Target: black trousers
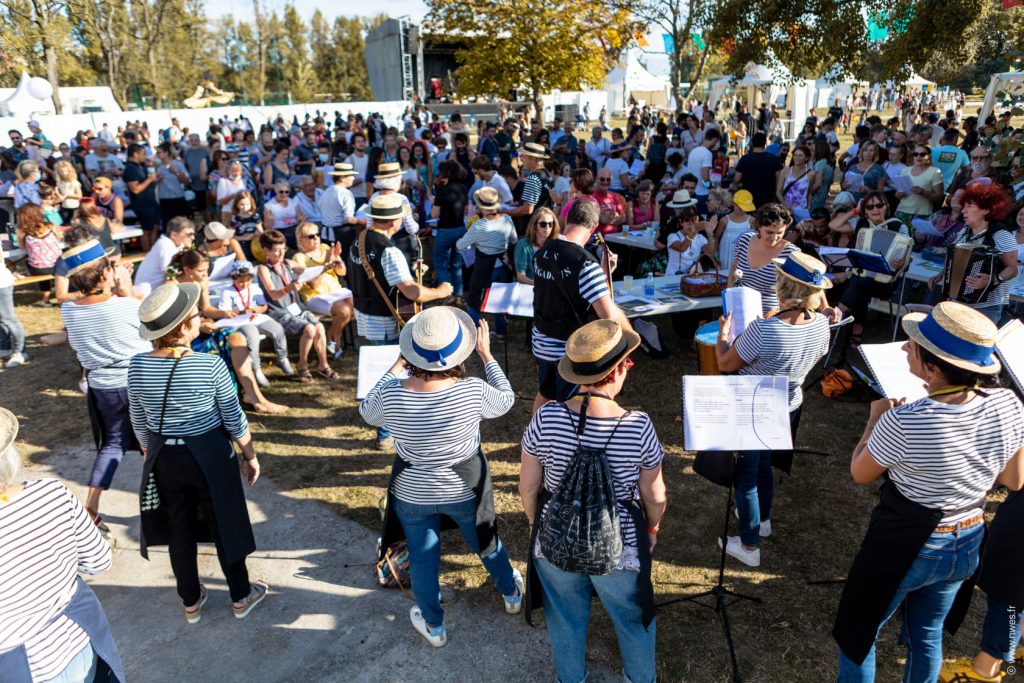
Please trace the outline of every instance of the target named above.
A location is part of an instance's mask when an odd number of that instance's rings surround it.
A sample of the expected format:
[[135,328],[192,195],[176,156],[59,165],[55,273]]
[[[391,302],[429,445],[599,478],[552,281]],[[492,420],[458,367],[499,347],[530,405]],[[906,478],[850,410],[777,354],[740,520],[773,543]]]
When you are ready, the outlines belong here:
[[863,324],[871,299],[876,297],[888,300],[892,296],[895,286],[894,282],[886,283],[879,283],[869,275],[862,276],[856,275],[849,280],[847,288],[840,301],[850,312],[855,318],[858,324]]
[[[177,591],[185,606],[195,605],[200,599],[200,584],[197,562],[197,530],[200,508],[205,509],[207,516],[212,516],[211,494],[203,472],[187,446],[164,446],[153,466],[161,505],[168,515],[170,528],[169,553],[172,570],[175,576]],[[232,564],[226,564],[223,558],[223,550],[218,530],[215,534],[215,544],[219,561],[227,582],[232,601],[239,602],[250,594],[251,588],[244,558]]]

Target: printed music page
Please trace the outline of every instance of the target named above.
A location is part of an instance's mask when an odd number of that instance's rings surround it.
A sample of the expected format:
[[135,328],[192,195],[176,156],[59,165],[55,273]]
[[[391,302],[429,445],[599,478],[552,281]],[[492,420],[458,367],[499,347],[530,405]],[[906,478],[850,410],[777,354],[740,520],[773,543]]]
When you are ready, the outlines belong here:
[[[363,346],[359,348],[359,356],[356,395],[357,400],[363,400],[368,393],[392,366],[400,354],[400,346],[396,344],[381,346]],[[405,371],[399,373],[400,378],[408,377]]]
[[740,336],[751,321],[762,316],[762,301],[760,292],[748,287],[740,286],[726,289],[722,291],[723,315],[732,314],[732,322],[728,339],[730,345]]
[[214,324],[214,328],[236,328],[245,325],[259,325],[270,320],[268,315],[258,314],[245,314],[232,318],[224,318],[217,320]]
[[484,297],[482,304],[482,311],[486,313],[501,314],[509,314],[513,316],[532,318],[534,314],[534,286],[518,282],[512,283],[496,283],[491,284]]
[[685,450],[692,451],[788,450],[793,448],[788,417],[788,382],[786,376],[721,375],[717,376],[684,376],[683,381],[684,433]]
[[893,399],[905,398],[908,403],[927,396],[927,391],[924,381],[911,373],[906,354],[902,349],[904,342],[895,342],[884,344],[862,344],[859,349],[886,398]]
[[1024,393],[1024,324],[1015,319],[1001,328],[996,345],[997,354],[1020,390]]

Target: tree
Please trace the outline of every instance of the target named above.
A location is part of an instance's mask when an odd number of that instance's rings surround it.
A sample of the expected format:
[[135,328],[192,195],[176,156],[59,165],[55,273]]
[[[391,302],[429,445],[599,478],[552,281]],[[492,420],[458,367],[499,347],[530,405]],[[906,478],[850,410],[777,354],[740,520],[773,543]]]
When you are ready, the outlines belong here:
[[[61,81],[59,70],[60,52],[63,48],[70,32],[70,27],[66,15],[68,7],[66,0],[5,0],[3,6],[6,14],[10,17],[20,19],[27,33],[12,38],[22,43],[29,42],[39,45],[42,53],[46,76],[53,88],[52,100],[57,114],[64,113],[59,91]],[[10,28],[5,28],[4,33],[9,32]]]
[[604,4],[582,0],[505,0],[501,2],[478,2],[474,0],[426,0],[428,9],[423,31],[429,41],[431,36],[457,37],[467,45],[456,52],[456,58],[461,65],[455,73],[458,94],[462,96],[491,96],[523,89],[530,94],[539,120],[544,113],[540,95],[555,90],[578,90],[584,85],[599,87],[604,81],[609,68],[625,45],[632,39],[635,25],[626,8],[610,8]]
[[365,61],[365,48],[364,25],[357,17],[337,17],[334,22],[332,36],[335,47],[338,70],[338,80],[339,94],[342,98],[359,101],[371,99],[368,74]]
[[129,36],[127,32],[127,11],[123,0],[71,0],[72,14],[78,19],[80,26],[79,34],[83,42],[92,47],[99,56],[106,81],[119,105],[124,109],[127,104],[127,86],[123,79],[123,63],[126,50],[129,45]]
[[271,38],[264,0],[253,0],[253,36],[256,40],[252,51],[255,58],[258,102],[261,106],[265,103],[268,55]]
[[315,74],[310,63],[310,54],[305,35],[308,29],[294,5],[288,3],[284,10],[282,22],[282,35],[280,41],[280,48],[286,88],[294,98],[301,102],[309,101],[314,87]]

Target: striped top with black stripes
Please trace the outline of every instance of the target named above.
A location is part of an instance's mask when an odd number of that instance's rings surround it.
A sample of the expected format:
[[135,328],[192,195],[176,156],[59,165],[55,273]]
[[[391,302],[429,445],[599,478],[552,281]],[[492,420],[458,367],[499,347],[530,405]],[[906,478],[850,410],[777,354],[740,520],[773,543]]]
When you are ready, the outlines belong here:
[[801,406],[803,398],[801,386],[806,376],[817,362],[828,351],[829,335],[829,323],[825,316],[815,313],[812,322],[797,325],[788,323],[777,317],[754,319],[735,341],[734,347],[745,364],[737,373],[744,375],[783,375],[788,377],[788,408],[790,412]]
[[[588,260],[583,266],[579,275],[579,292],[582,297],[592,304],[610,293],[605,275],[599,264]],[[541,361],[556,362],[565,355],[565,347],[566,341],[544,335],[534,326],[532,332],[532,351],[535,358]]]
[[[539,409],[525,430],[521,448],[529,456],[539,459],[543,468],[543,485],[548,492],[554,493],[573,459],[579,443],[590,448],[603,449],[606,455],[617,501],[624,548],[620,569],[638,570],[637,548],[638,536],[632,517],[624,503],[639,498],[638,482],[641,470],[653,470],[662,463],[664,452],[648,414],[632,410],[621,418],[587,416],[584,434],[578,441],[576,436],[579,414],[568,410],[562,403],[549,402]],[[535,519],[535,525],[543,519],[543,509]]]
[[473,492],[451,467],[475,456],[480,448],[480,420],[500,417],[511,409],[515,396],[511,386],[496,360],[492,360],[485,365],[487,381],[474,377],[467,378],[439,391],[425,393],[406,390],[396,376],[388,371],[360,403],[360,414],[367,423],[376,426],[386,426],[394,438],[396,452],[409,466],[395,478],[393,492],[396,498],[408,503],[425,505],[466,501],[474,497]]
[[226,364],[219,356],[201,353],[188,353],[181,358],[172,380],[161,430],[160,421],[169,374],[175,362],[173,358],[152,356],[141,354],[132,358],[128,373],[128,396],[131,422],[142,447],[147,449],[149,430],[169,437],[193,436],[205,433],[222,424],[233,439],[240,439],[248,429],[247,419],[239,404],[236,391]]
[[112,550],[103,539],[82,505],[61,482],[51,479],[36,479],[27,482],[21,494],[0,507],[0,653],[24,644],[33,681],[45,681],[56,677],[89,642],[89,636],[71,619],[60,615],[77,591],[77,573],[96,574],[111,568]]
[[517,234],[512,220],[508,216],[502,215],[492,219],[480,218],[473,223],[465,235],[457,240],[456,248],[461,251],[474,246],[479,252],[489,255],[503,255],[509,246],[515,244],[517,240]]
[[75,350],[79,362],[88,372],[88,386],[97,389],[116,389],[126,387],[129,361],[134,355],[152,350],[152,345],[140,338],[138,333],[139,323],[138,313],[140,302],[132,297],[114,297],[95,304],[80,304],[66,301],[61,307],[61,315],[67,331],[69,345]]
[[[751,241],[757,237],[757,233],[746,233],[737,237],[735,249],[736,266],[741,270],[742,276],[736,284],[756,290],[761,293],[763,313],[767,313],[778,306],[778,301],[775,289],[777,272],[772,260],[760,268],[755,269],[750,266],[748,256]],[[800,251],[796,245],[789,243],[783,249],[777,258],[785,258],[794,251]]]
[[[912,501],[929,508],[947,511],[961,510],[983,500],[1012,456],[1024,446],[1024,406],[1010,389],[984,389],[988,397],[976,396],[966,404],[948,404],[925,398],[886,411],[875,426],[867,445],[868,452],[877,463],[887,468],[891,479],[901,493]],[[941,524],[950,524],[979,514],[983,509],[979,506],[943,518]]]

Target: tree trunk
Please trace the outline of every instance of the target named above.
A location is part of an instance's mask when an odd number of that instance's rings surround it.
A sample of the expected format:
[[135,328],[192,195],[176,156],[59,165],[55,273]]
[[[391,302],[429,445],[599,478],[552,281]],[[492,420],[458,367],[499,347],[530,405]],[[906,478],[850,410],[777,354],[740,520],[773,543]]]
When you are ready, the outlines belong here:
[[58,56],[56,47],[44,38],[44,50],[46,65],[47,78],[51,85],[53,90],[52,99],[54,105],[55,113],[59,115],[63,113],[63,107],[59,92]]
[[696,71],[690,79],[690,85],[685,96],[685,97],[689,98],[694,89],[700,81],[705,67],[709,52],[709,48],[705,48],[702,52],[700,61],[699,62]]
[[541,94],[538,89],[532,89],[532,99],[535,111],[535,116],[534,120],[538,121],[543,127],[544,121],[543,102]]

